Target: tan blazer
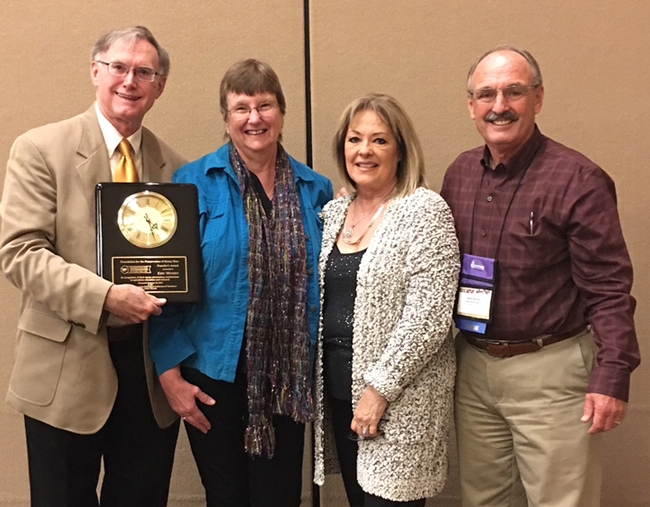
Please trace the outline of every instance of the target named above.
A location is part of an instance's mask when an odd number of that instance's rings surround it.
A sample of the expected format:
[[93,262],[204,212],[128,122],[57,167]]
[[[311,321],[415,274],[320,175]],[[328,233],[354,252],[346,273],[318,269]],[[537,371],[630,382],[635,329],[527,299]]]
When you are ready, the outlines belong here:
[[[96,275],[95,216],[94,196],[96,183],[111,181],[111,171],[105,143],[93,106],[83,114],[64,121],[39,127],[24,134],[15,141],[10,152],[1,206],[0,264],[8,280],[23,292],[16,344],[16,358],[6,400],[23,414],[59,428],[82,434],[95,433],[105,424],[117,394],[117,379],[109,354],[103,306],[110,283]],[[186,161],[145,128],[142,135],[143,180],[169,182],[174,171]],[[168,427],[176,417],[169,407],[156,377],[147,349],[147,334],[145,330],[144,346],[151,402],[158,425]]]

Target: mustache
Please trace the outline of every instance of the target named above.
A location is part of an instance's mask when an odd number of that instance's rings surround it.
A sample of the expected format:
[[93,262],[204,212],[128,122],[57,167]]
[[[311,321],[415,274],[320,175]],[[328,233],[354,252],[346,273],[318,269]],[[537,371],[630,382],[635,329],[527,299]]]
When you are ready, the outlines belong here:
[[508,110],[500,114],[496,114],[496,113],[492,111],[487,114],[484,118],[485,121],[491,123],[497,121],[515,121],[519,119],[519,117],[514,111]]

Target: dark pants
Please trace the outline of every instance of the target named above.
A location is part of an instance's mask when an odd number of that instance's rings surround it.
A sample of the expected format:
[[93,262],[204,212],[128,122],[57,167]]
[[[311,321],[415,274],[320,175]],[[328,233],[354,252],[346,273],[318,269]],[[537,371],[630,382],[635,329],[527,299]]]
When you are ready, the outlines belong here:
[[404,502],[390,501],[365,492],[361,488],[357,481],[357,457],[358,447],[357,442],[347,438],[351,431],[350,426],[353,416],[351,401],[328,397],[328,403],[331,410],[335,440],[340,467],[348,501],[351,507],[424,507],[426,499]]
[[[140,333],[130,338],[109,343],[111,357],[118,376],[118,394],[109,418],[104,426],[96,434],[82,435],[59,429],[26,416],[25,421],[32,507],[166,507],[175,447],[179,426],[178,422],[165,429],[160,429],[155,421],[151,407],[145,375],[141,326]],[[105,471],[99,502],[96,493],[102,456]]]
[[245,373],[239,370],[234,383],[215,380],[194,369],[182,367],[182,375],[189,382],[196,385],[217,401],[213,407],[197,403],[213,427],[205,435],[187,423],[186,428],[192,450],[206,493],[207,507],[299,507],[301,502],[302,473],[304,438],[304,424],[297,423],[287,416],[275,416],[273,420],[276,442],[273,458],[252,457],[244,450],[244,433],[247,421],[247,386]]

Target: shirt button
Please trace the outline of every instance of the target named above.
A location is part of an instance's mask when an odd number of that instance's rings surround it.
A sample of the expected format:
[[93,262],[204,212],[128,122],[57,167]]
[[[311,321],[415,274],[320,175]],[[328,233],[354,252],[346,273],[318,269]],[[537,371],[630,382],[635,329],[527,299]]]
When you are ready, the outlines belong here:
[[487,199],[488,202],[490,202],[494,199],[493,198],[492,196],[488,196]]
[[487,232],[485,231],[481,231],[481,235],[482,237],[486,237],[487,236]]
[[313,274],[313,270],[312,269],[308,269],[307,272],[308,275],[312,275]]
[[316,307],[314,306],[310,306],[310,310],[311,312],[315,312],[316,311]]

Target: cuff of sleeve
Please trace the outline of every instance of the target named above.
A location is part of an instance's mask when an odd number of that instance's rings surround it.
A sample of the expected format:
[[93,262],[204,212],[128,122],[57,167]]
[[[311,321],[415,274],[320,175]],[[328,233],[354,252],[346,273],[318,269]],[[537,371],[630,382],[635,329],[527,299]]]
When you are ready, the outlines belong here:
[[380,375],[375,372],[370,372],[365,374],[364,375],[364,380],[366,384],[371,386],[389,402],[393,401],[402,393],[402,388],[390,379],[383,375]]
[[164,327],[166,323],[162,322],[156,317],[152,317],[149,322],[149,350],[157,375],[159,375],[176,366],[196,352],[193,344],[178,332],[173,332]]
[[98,334],[100,329],[106,324],[106,316],[107,312],[104,309],[104,304],[108,291],[113,284],[105,279],[98,278],[95,290],[87,290],[84,308],[89,312],[89,318],[85,318],[81,319],[85,326],[85,330],[93,334]]
[[625,372],[615,368],[603,366],[595,366],[592,371],[589,383],[587,388],[587,392],[601,394],[613,397],[621,400],[627,402],[629,397],[630,376],[630,372]]
[[166,371],[181,364],[181,363],[195,352],[193,348],[180,343],[176,344],[169,344],[170,346],[156,348],[156,350],[150,346],[150,351],[152,359],[157,375],[159,376]]

